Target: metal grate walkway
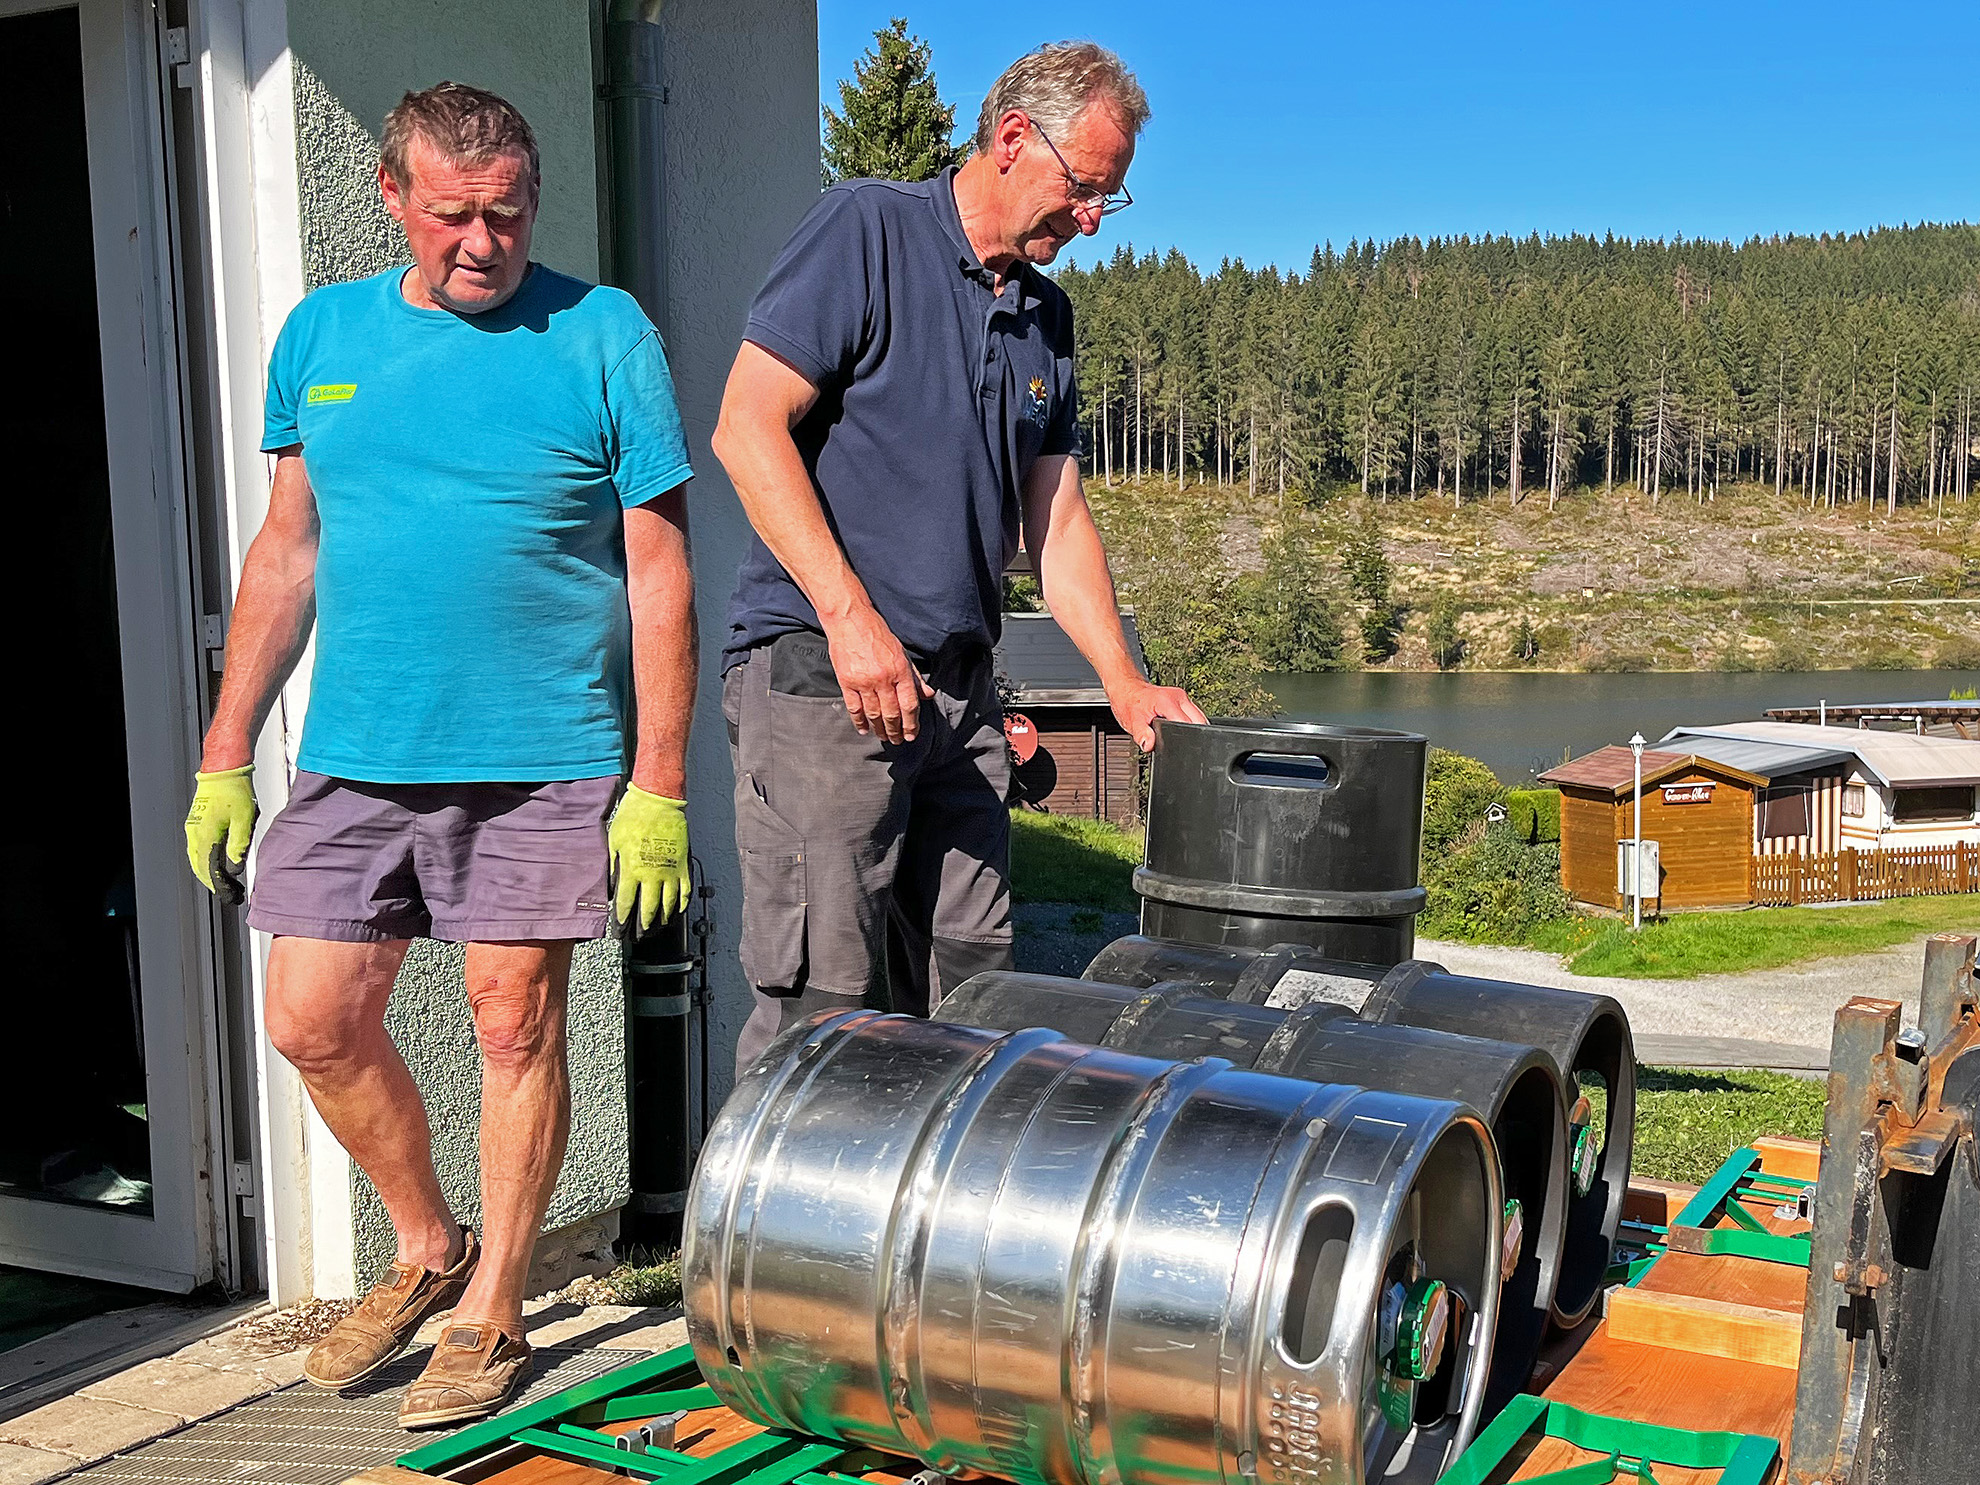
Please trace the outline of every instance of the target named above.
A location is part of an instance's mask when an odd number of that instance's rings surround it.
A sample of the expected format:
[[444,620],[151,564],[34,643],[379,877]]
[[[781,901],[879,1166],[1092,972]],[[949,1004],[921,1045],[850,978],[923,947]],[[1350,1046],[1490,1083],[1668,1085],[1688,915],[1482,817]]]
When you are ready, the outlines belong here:
[[[422,1369],[430,1349],[422,1345],[361,1387],[338,1395],[300,1382],[67,1477],[95,1485],[299,1485],[340,1485],[357,1472],[389,1461],[441,1433],[401,1431],[396,1422],[401,1392]],[[519,1401],[529,1401],[645,1358],[647,1351],[540,1347],[536,1352],[532,1379]]]

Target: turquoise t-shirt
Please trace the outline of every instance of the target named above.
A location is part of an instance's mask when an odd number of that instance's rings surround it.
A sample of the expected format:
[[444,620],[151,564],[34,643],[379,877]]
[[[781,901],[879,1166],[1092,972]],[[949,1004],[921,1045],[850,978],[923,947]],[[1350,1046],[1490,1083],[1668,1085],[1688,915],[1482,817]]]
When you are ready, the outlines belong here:
[[692,475],[660,337],[631,296],[534,265],[514,299],[474,317],[409,305],[399,288],[404,269],[314,291],[288,316],[271,358],[263,450],[300,446],[322,523],[316,568],[317,646],[298,766],[322,774],[380,783],[567,780],[621,772],[626,761],[631,631],[621,510],[655,499]]

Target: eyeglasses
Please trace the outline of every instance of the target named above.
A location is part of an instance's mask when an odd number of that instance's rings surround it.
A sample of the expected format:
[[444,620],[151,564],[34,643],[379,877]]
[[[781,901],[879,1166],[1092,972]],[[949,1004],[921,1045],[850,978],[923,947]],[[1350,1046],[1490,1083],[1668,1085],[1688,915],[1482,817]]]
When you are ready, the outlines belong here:
[[1124,184],[1118,193],[1111,194],[1082,180],[1074,173],[1042,127],[1032,120],[1031,127],[1036,130],[1056,159],[1071,189],[1071,206],[1077,209],[1095,210],[1100,217],[1113,214],[1133,204],[1133,197]]

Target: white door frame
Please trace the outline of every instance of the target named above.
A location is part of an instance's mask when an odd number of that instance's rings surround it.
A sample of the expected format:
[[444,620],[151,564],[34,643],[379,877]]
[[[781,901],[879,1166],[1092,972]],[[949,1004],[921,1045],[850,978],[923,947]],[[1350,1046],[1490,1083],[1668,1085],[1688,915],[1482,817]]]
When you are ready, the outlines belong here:
[[227,1185],[211,1159],[217,1040],[209,918],[183,863],[180,815],[195,744],[198,652],[191,622],[176,306],[173,297],[154,13],[146,0],[0,0],[0,17],[69,9],[79,17],[130,791],[153,1196],[151,1215],[20,1197],[0,1197],[0,1261],[185,1292],[219,1274],[218,1190]]
[[[229,615],[245,555],[267,512],[271,462],[259,451],[266,362],[282,324],[305,292],[292,57],[288,47],[287,0],[189,0],[187,61],[174,80],[193,90],[197,122],[192,157],[178,167],[195,182],[199,216],[181,235],[205,276],[210,313],[211,383],[196,390],[211,409],[211,464],[220,487],[202,508],[220,522]],[[240,978],[250,988],[257,1082],[252,1182],[265,1288],[276,1305],[354,1293],[352,1165],[317,1117],[293,1068],[271,1050],[264,1030],[268,935],[242,932],[242,963],[221,967]],[[291,772],[290,744],[307,704],[308,655],[304,655],[256,745],[256,792],[265,820],[286,804]]]

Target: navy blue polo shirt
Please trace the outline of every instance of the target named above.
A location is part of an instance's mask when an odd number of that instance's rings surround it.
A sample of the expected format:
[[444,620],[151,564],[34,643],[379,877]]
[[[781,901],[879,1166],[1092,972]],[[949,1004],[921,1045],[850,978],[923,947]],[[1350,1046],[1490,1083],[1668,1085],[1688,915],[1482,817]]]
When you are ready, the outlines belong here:
[[[818,401],[792,432],[834,533],[878,611],[909,652],[924,660],[959,642],[990,647],[1000,635],[1002,569],[1018,548],[1022,484],[1039,456],[1074,452],[1078,434],[1072,307],[1062,290],[1028,264],[1019,267],[1000,293],[964,235],[954,198],[951,170],[923,183],[855,180],[829,188],[800,224],[752,305],[744,337],[794,366],[820,390]],[[783,633],[822,628],[810,603],[760,538],[752,534],[731,605],[724,668]]]

